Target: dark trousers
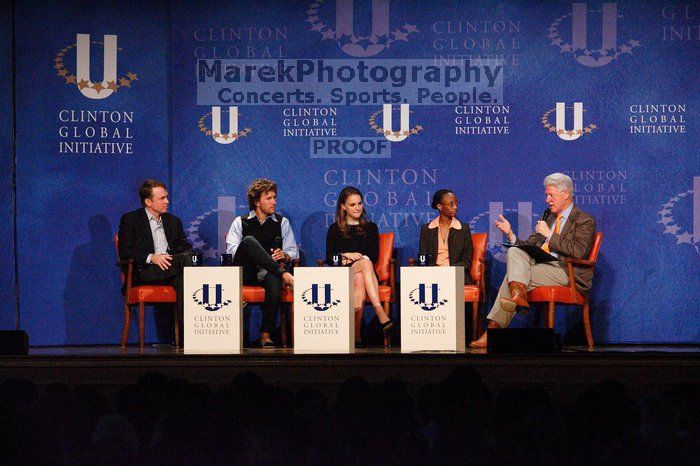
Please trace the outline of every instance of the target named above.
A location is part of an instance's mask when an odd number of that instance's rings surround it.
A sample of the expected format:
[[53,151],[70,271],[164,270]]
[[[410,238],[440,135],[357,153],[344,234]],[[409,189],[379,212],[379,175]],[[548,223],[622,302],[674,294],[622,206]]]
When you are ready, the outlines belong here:
[[[233,261],[234,265],[243,267],[243,281],[244,285],[263,286],[265,290],[265,299],[262,306],[262,320],[260,332],[272,333],[276,328],[276,320],[279,313],[282,287],[281,275],[285,271],[260,244],[257,239],[251,236],[245,236],[237,248]],[[267,271],[262,279],[258,278],[260,269]]]
[[176,304],[179,326],[182,332],[184,321],[183,279],[184,274],[183,271],[184,267],[192,265],[190,252],[183,252],[172,256],[171,266],[165,270],[161,270],[156,264],[146,264],[138,275],[136,284],[172,285],[175,290],[177,299]]

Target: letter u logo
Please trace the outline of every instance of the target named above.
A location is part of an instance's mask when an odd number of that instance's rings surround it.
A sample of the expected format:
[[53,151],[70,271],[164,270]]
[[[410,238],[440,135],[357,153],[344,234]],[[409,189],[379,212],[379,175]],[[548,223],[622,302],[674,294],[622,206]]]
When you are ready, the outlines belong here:
[[427,304],[434,304],[438,302],[438,285],[435,283],[430,285],[422,284],[419,285],[419,302]]
[[[346,34],[349,37],[355,37],[353,24],[354,18],[354,4],[353,0],[337,0],[336,5],[336,37],[341,37]],[[389,4],[388,0],[372,0],[372,28],[370,38],[375,38],[383,36],[389,37],[390,32],[389,25]],[[350,55],[356,57],[368,57],[376,55],[385,49],[385,44],[376,44],[368,45],[366,48],[358,44],[350,42],[341,46],[341,50]]]
[[573,130],[567,131],[565,127],[565,118],[566,108],[565,103],[557,102],[556,105],[556,134],[562,139],[566,141],[572,141],[578,139],[583,133],[583,104],[580,102],[574,102],[574,126]]
[[[330,304],[332,302],[331,297],[331,284],[325,284],[321,286],[317,284],[312,284],[312,302],[316,303],[323,306]],[[324,301],[320,301],[322,296],[323,300]]]
[[229,129],[228,133],[222,133],[221,128],[221,107],[215,105],[212,109],[212,136],[217,143],[224,144],[230,144],[238,139],[238,111],[236,106],[229,107]]
[[382,119],[385,138],[392,142],[399,142],[405,140],[408,136],[410,132],[409,128],[410,124],[409,115],[409,104],[401,104],[400,109],[400,131],[398,131],[398,135],[393,131],[392,112],[392,108],[391,104],[383,104],[383,114]]
[[103,81],[97,84],[93,84],[90,78],[90,34],[77,34],[77,66],[76,77],[79,82],[86,82],[88,86],[80,87],[80,92],[86,97],[93,99],[103,99],[108,97],[113,94],[114,90],[109,87],[110,83],[116,84],[117,78],[117,35],[104,35],[104,56]]
[[[586,55],[577,56],[577,61],[585,66],[594,67],[604,66],[612,61],[617,47],[617,3],[604,3],[602,9],[602,40],[601,51],[609,51],[610,55],[604,55],[597,58]],[[574,51],[579,50],[589,50],[587,44],[587,4],[583,3],[574,3],[572,10],[572,44]]]

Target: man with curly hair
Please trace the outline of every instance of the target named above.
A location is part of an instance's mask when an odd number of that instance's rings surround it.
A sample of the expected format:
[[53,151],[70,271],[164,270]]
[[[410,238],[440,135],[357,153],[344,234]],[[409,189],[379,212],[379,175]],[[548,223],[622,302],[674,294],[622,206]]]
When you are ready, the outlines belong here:
[[243,267],[243,282],[247,285],[256,285],[265,287],[265,298],[262,308],[262,317],[260,343],[261,348],[273,348],[275,345],[271,338],[271,333],[276,329],[276,318],[279,312],[282,285],[290,287],[293,285],[293,277],[287,270],[289,264],[298,257],[298,249],[288,220],[276,212],[277,196],[277,184],[272,180],[261,178],[253,181],[247,191],[247,198],[250,209],[248,214],[237,217],[232,224],[226,238],[228,253],[233,255],[233,263]]

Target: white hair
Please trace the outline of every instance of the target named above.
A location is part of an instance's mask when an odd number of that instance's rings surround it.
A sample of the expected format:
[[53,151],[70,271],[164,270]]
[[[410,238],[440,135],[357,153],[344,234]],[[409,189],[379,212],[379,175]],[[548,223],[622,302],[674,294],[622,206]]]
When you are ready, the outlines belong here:
[[573,199],[574,193],[574,187],[572,179],[569,176],[562,173],[554,173],[549,175],[545,178],[543,183],[545,187],[550,186],[555,186],[558,191],[567,190]]

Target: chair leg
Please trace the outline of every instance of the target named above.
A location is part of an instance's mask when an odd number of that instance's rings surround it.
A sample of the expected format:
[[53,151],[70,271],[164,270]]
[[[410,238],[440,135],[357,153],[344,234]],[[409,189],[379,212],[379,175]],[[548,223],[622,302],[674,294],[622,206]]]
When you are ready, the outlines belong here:
[[480,318],[478,310],[479,308],[478,301],[474,301],[476,302],[472,302],[472,341],[477,340],[479,336],[478,334],[480,327]]
[[282,346],[287,348],[287,332],[286,317],[286,313],[282,304],[280,306],[280,326]]
[[[386,348],[391,347],[391,332],[384,334],[384,347]],[[383,303],[382,304],[385,312],[390,318],[390,303],[391,302],[387,301]]]
[[590,323],[590,308],[588,299],[586,298],[585,302],[583,306],[583,320],[585,333],[588,347],[593,347],[594,345]]
[[290,339],[289,346],[293,348],[294,340],[294,303],[290,303],[289,319],[290,323]]
[[126,304],[124,306],[125,317],[124,326],[122,331],[121,342],[121,348],[124,349],[126,348],[130,326],[130,321],[131,309],[130,305]]
[[554,301],[550,301],[548,304],[547,323],[547,327],[550,328],[554,328],[554,319],[556,303]]
[[145,344],[145,303],[140,301],[139,306],[139,346],[141,350],[144,350]]
[[179,317],[178,313],[177,306],[176,304],[173,305],[174,327],[174,332],[175,346],[176,348],[180,348],[180,334]]

